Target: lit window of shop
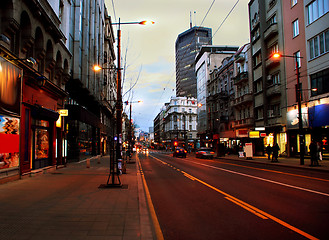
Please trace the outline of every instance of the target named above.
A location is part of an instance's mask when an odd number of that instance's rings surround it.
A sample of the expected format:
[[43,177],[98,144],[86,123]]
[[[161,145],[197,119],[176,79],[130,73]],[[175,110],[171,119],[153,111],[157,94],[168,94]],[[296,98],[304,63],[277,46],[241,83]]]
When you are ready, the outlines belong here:
[[33,139],[33,151],[34,157],[32,165],[32,168],[35,169],[46,167],[51,165],[50,158],[51,157],[50,150],[50,143],[49,145],[50,138],[50,134],[49,121],[37,119],[33,119],[32,121]]

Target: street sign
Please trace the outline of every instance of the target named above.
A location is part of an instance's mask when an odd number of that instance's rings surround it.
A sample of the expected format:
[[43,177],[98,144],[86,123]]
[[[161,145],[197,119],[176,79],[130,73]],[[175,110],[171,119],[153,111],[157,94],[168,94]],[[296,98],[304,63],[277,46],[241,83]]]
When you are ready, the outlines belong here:
[[68,109],[59,109],[58,112],[60,115],[61,116],[68,116]]

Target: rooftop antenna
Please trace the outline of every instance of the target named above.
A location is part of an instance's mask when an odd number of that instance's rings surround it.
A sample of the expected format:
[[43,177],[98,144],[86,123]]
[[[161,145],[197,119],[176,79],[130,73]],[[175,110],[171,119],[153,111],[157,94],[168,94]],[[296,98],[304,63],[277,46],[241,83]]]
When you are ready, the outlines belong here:
[[191,10],[190,13],[190,28],[192,28],[192,19]]
[[194,11],[194,23],[195,21],[194,26],[196,26],[196,11]]

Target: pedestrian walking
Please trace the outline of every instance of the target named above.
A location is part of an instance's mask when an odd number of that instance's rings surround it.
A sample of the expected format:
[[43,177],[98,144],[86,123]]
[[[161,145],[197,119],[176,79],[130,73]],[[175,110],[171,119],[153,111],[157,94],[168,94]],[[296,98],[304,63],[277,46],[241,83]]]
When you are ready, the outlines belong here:
[[317,162],[317,147],[316,143],[312,140],[309,146],[309,148],[311,159],[311,165],[309,166],[314,166],[318,165]]
[[318,141],[316,144],[317,146],[317,165],[319,165],[319,161],[322,161],[322,150],[323,148],[322,143]]
[[268,144],[266,148],[266,152],[268,156],[268,160],[272,159],[271,158],[272,148],[270,144]]
[[272,148],[272,162],[278,162],[278,154],[280,149],[277,143],[276,142]]

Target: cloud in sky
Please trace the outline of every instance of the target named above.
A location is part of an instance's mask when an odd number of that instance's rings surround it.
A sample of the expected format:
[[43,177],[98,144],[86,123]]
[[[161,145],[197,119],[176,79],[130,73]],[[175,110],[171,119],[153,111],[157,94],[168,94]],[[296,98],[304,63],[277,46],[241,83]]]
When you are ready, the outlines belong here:
[[[136,25],[121,25],[122,35],[122,56],[127,55],[127,65],[124,89],[123,92],[128,90],[136,80],[140,70],[141,70],[137,84],[133,89],[133,100],[143,99],[144,103],[133,106],[133,117],[142,130],[148,131],[149,127],[153,126],[153,120],[165,102],[169,102],[171,96],[175,95],[175,74],[175,42],[179,34],[187,30],[190,25],[190,10],[192,13],[192,25],[200,26],[203,20],[202,26],[212,28],[213,35],[213,45],[228,45],[241,46],[249,41],[248,4],[249,0],[240,0],[231,14],[216,34],[215,32],[231,9],[237,0],[189,0],[113,0],[114,6],[114,10],[112,4],[112,0],[105,0],[109,15],[111,16],[112,22],[117,22],[120,16],[120,22],[132,22],[144,20],[151,20],[155,21],[155,25],[146,26]],[[209,8],[214,1],[213,5],[205,20],[204,18]],[[116,26],[114,26],[114,31],[116,35]]]

